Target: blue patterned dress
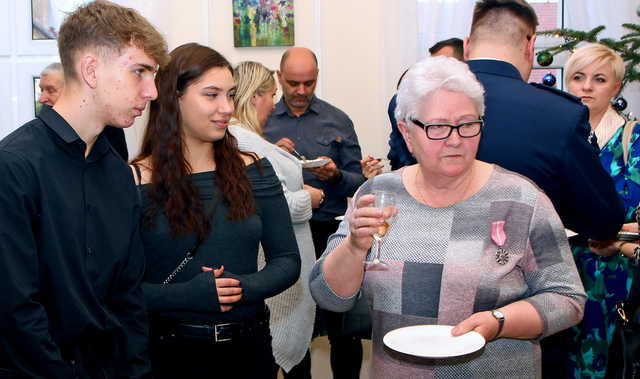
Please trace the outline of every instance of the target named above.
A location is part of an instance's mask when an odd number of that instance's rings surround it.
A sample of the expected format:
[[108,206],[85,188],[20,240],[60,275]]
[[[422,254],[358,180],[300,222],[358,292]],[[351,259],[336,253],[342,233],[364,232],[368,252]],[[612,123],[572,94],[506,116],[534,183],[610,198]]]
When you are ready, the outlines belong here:
[[[607,364],[607,356],[615,325],[615,303],[626,300],[633,276],[628,259],[617,255],[609,257],[600,257],[590,251],[585,242],[571,242],[572,251],[587,295],[584,318],[580,324],[572,328],[575,350],[570,354],[576,378],[604,378]],[[626,222],[635,222],[635,209],[640,201],[640,123],[636,123],[631,136],[627,167],[624,163],[622,143],[623,127],[619,128],[600,152],[600,159],[603,166],[611,175],[617,191],[623,200],[626,211]]]

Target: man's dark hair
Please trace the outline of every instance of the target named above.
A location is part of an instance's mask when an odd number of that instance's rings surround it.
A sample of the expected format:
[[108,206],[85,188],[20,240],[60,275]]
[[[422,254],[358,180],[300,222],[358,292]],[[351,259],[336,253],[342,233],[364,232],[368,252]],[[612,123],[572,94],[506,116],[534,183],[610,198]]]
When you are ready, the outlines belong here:
[[460,61],[464,60],[463,55],[463,40],[459,38],[450,38],[436,43],[428,49],[429,53],[432,55],[440,50],[445,47],[450,46],[454,49],[454,57]]
[[[476,34],[481,34],[477,29],[483,29],[494,38],[499,37],[506,39],[510,38],[514,40],[524,37],[530,39],[535,32],[538,23],[538,19],[534,9],[525,0],[479,0],[475,6],[472,21],[470,36],[471,40],[482,37]],[[505,21],[505,14],[520,21],[527,30],[514,30],[513,25],[508,25]]]

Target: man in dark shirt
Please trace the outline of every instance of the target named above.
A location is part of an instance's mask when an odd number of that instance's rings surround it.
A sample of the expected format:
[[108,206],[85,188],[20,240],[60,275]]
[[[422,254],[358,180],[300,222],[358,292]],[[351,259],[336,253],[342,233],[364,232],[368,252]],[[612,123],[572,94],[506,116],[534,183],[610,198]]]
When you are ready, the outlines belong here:
[[135,118],[140,115],[148,102],[158,96],[153,79],[157,66],[168,59],[166,43],[150,23],[133,10],[99,0],[77,9],[67,17],[60,30],[58,41],[67,87],[53,108],[46,107],[36,119],[20,127],[0,142],[0,315],[0,377],[75,378],[139,378],[149,375],[147,318],[140,284],[144,268],[144,258],[138,230],[140,206],[130,170],[109,144],[102,132],[107,124],[122,128],[131,126]]
[[[547,86],[526,84],[532,68],[536,35],[537,17],[532,7],[523,0],[484,0],[476,2],[470,36],[465,42],[465,55],[469,66],[485,88],[485,124],[477,156],[480,160],[494,163],[528,177],[544,191],[551,200],[565,227],[578,233],[583,238],[606,239],[615,237],[624,220],[624,209],[610,177],[601,165],[597,152],[588,141],[590,131],[588,111],[578,98]],[[573,376],[567,363],[568,342],[562,332],[542,340],[542,372],[545,377],[560,377]]]
[[[317,60],[313,52],[307,49],[295,47],[286,51],[282,57],[278,74],[279,81],[282,87],[283,95],[264,128],[264,138],[301,158],[324,158],[328,161],[321,167],[303,169],[304,184],[324,190],[325,198],[318,208],[314,209],[310,224],[314,246],[318,257],[322,254],[326,246],[328,237],[335,232],[339,224],[334,218],[345,213],[348,199],[364,181],[360,164],[361,152],[352,121],[345,113],[328,103],[319,99],[314,95],[318,74]],[[335,377],[359,377],[362,355],[361,339],[342,336],[339,331],[342,321],[342,315],[320,312],[320,320],[328,323],[329,338],[331,342],[331,365]],[[308,353],[303,362],[284,376],[288,378],[310,377],[310,364]]]
[[[40,96],[37,100],[44,106],[54,106],[63,90],[65,85],[63,66],[59,63],[53,63],[44,68],[40,75],[39,86],[41,90]],[[124,131],[121,127],[106,126],[103,132],[112,146],[126,162],[128,159],[128,151]]]

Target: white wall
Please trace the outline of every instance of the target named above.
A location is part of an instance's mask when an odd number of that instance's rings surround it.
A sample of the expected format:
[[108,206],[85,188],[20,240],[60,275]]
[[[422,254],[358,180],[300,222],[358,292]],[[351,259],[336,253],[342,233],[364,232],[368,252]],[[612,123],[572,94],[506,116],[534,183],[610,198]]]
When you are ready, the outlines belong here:
[[[352,118],[364,153],[385,158],[388,149],[387,142],[390,127],[386,112],[389,99],[393,95],[397,78],[404,68],[407,54],[409,62],[415,61],[415,54],[407,53],[398,20],[394,15],[399,15],[404,6],[415,7],[415,1],[402,0],[391,3],[385,0],[298,0],[294,2],[295,12],[295,35],[296,45],[311,48],[318,56],[320,72],[316,94],[344,111]],[[230,0],[210,0],[209,45],[219,51],[234,64],[247,60],[258,61],[273,69],[278,69],[280,58],[286,47],[233,48],[232,5]],[[390,36],[397,37],[392,42],[386,43]],[[386,71],[391,71],[391,75],[386,75]]]
[[[295,0],[295,31],[296,45],[309,47],[315,51],[319,60],[320,72],[317,95],[347,112],[354,122],[363,152],[378,157],[386,156],[388,149],[389,122],[386,113],[388,101],[395,91],[395,85],[400,74],[424,53],[418,42],[417,4],[415,0]],[[196,42],[214,47],[235,64],[245,60],[256,60],[273,69],[278,68],[280,58],[286,47],[233,48],[232,0],[115,0],[120,3],[136,8],[154,23],[166,37],[170,50],[186,42]],[[11,79],[0,91],[0,104],[5,111],[0,116],[0,136],[18,126],[25,117],[18,117],[30,106],[22,71],[36,71],[57,58],[56,54],[43,54],[39,49],[36,55],[23,56],[16,53],[22,46],[16,34],[21,34],[20,19],[26,12],[19,11],[28,1],[0,0],[0,51],[0,73],[8,74]],[[131,156],[136,154],[146,119],[141,117],[126,133]],[[626,91],[631,109],[640,109],[637,86]],[[9,23],[1,22],[5,17]]]

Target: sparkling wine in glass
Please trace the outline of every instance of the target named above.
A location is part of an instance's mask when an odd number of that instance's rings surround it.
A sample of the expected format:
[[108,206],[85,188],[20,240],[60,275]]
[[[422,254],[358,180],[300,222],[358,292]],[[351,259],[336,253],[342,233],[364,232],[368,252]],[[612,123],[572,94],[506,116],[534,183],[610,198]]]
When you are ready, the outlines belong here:
[[378,228],[378,232],[373,235],[374,241],[373,247],[375,250],[375,254],[372,260],[365,261],[365,264],[369,266],[386,266],[386,263],[380,259],[381,246],[384,238],[388,233],[390,228],[395,220],[397,211],[396,208],[396,197],[395,193],[386,191],[374,191],[375,200],[374,205],[377,208],[382,209],[385,214],[390,216],[385,219],[384,224]]

